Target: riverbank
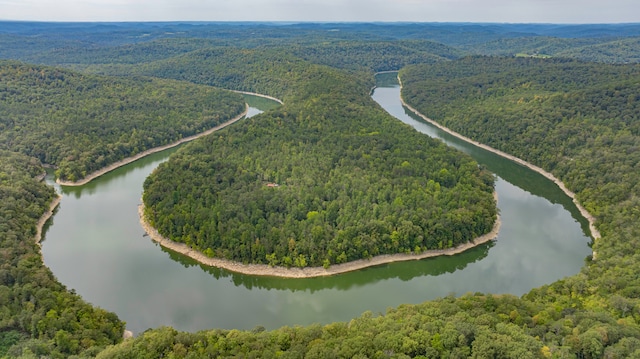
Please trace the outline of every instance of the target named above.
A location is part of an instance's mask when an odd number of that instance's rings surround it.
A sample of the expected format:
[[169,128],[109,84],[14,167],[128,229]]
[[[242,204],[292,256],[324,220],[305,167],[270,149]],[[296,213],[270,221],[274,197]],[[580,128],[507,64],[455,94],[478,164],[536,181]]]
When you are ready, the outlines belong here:
[[[48,220],[52,217],[55,210],[60,203],[62,199],[62,195],[57,195],[52,201],[49,206],[48,210],[41,216],[36,225],[36,234],[34,238],[36,244],[41,245],[42,233],[44,226]],[[128,330],[123,330],[123,339],[133,338],[133,333]]]
[[52,201],[49,206],[48,210],[41,216],[36,225],[36,234],[34,238],[35,241],[38,245],[42,239],[42,234],[43,228],[45,224],[53,214],[54,211],[61,201],[62,197],[63,196],[57,195]]
[[246,91],[234,90],[230,90],[230,91],[242,94],[250,95],[264,98],[272,100],[282,105],[283,103],[283,101],[277,98],[267,95],[251,92]]
[[221,124],[206,131],[190,136],[186,137],[167,145],[152,148],[137,154],[135,156],[129,157],[114,163],[90,174],[81,180],[74,182],[57,179],[56,183],[65,186],[81,186],[111,171],[140,159],[151,154],[165,150],[207,135],[226,127],[240,120],[247,114],[249,106],[245,103],[245,109],[242,113],[228,121]]
[[[210,258],[182,243],[175,242],[160,235],[156,229],[148,223],[144,216],[144,204],[139,204],[138,213],[141,226],[152,240],[164,247],[184,255],[204,265],[221,268],[238,273],[257,276],[267,276],[287,278],[309,278],[335,275],[389,263],[413,260],[417,260],[445,255],[449,256],[461,253],[467,250],[495,239],[498,235],[501,225],[501,218],[497,215],[492,231],[473,240],[457,247],[439,250],[430,250],[417,254],[396,254],[382,255],[367,259],[358,260],[342,264],[335,264],[326,269],[322,267],[290,268],[256,264],[243,264],[238,262],[217,258]],[[497,204],[497,193],[494,191],[494,197]]]
[[[512,155],[471,139],[448,128],[427,117],[405,102],[401,95],[400,100],[402,105],[427,122],[437,127],[441,130],[476,146],[510,160],[528,168],[542,175],[556,184],[567,196],[571,198],[573,202],[581,214],[589,222],[589,229],[594,240],[601,239],[600,233],[595,226],[595,217],[590,214],[578,201],[575,194],[565,186],[563,182],[558,179],[554,175],[539,167]],[[402,92],[402,81],[398,75],[398,81]],[[592,256],[595,260],[595,251]]]

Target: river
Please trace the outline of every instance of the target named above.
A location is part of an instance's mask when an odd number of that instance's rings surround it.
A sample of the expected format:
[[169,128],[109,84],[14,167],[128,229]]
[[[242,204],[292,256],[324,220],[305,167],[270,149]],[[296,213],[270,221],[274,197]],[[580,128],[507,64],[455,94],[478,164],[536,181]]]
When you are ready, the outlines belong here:
[[[134,333],[165,325],[188,331],[215,328],[251,329],[260,325],[270,330],[276,327],[349,320],[366,311],[380,313],[404,303],[416,303],[442,296],[478,291],[521,295],[532,288],[578,272],[590,252],[586,223],[569,198],[547,179],[519,165],[441,134],[437,129],[414,119],[400,106],[398,85],[394,75],[382,75],[372,97],[394,116],[431,136],[443,137],[446,142],[469,153],[497,175],[498,206],[504,223],[496,241],[455,256],[389,264],[331,277],[304,279],[287,279],[249,276],[202,266],[183,256],[166,250],[151,241],[140,227],[137,214],[144,178],[178,148],[155,154],[115,170],[81,187],[56,187],[64,199],[46,227],[42,250],[45,263],[62,283],[93,304],[116,313]],[[247,95],[251,116],[278,104]]]

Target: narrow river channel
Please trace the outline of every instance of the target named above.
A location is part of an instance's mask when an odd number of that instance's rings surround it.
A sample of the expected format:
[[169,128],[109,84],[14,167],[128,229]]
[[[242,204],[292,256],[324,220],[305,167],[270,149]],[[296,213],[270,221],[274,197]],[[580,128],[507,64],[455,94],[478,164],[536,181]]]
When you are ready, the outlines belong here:
[[[291,279],[246,276],[214,268],[206,268],[189,259],[161,248],[146,237],[138,222],[137,211],[144,179],[177,148],[157,153],[113,171],[81,187],[56,187],[64,198],[46,229],[42,250],[45,263],[61,282],[93,304],[114,312],[127,323],[127,328],[137,334],[147,329],[165,325],[188,331],[215,328],[251,329],[259,325],[269,329],[285,326],[348,320],[366,311],[379,313],[403,303],[418,303],[453,293],[484,292],[522,294],[535,287],[578,272],[590,250],[586,224],[573,204],[551,181],[521,166],[445,136],[446,142],[469,153],[498,176],[497,188],[503,225],[497,241],[478,247],[456,256],[390,264],[327,278]],[[379,86],[372,95],[388,112],[430,136],[444,136],[436,129],[409,116],[399,103],[399,88],[394,74],[378,76]],[[248,95],[246,100],[252,108],[249,115],[254,115],[278,104]]]

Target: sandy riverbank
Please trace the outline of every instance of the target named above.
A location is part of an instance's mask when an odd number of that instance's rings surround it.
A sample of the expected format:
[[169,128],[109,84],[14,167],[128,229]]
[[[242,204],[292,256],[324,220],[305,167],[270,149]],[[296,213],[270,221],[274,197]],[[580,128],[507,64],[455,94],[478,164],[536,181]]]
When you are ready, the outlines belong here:
[[55,209],[59,204],[62,198],[60,195],[56,195],[56,196],[49,205],[49,209],[41,216],[36,225],[36,234],[34,238],[36,243],[39,244],[42,238],[42,232],[44,225],[47,221],[52,216]]
[[[595,226],[595,219],[577,200],[575,194],[571,191],[558,179],[552,174],[537,166],[509,154],[473,140],[447,128],[427,117],[411,106],[407,104],[401,96],[401,101],[404,106],[426,121],[444,131],[476,146],[513,161],[534,171],[539,173],[555,183],[566,195],[570,197],[580,212],[582,216],[588,220],[590,232],[594,240],[600,239],[601,235]],[[402,91],[402,82],[399,76],[398,79]]]
[[135,161],[148,155],[165,150],[207,135],[230,125],[240,120],[247,114],[249,106],[245,103],[245,109],[242,113],[228,121],[201,133],[186,137],[170,144],[146,150],[131,157],[129,157],[114,163],[90,174],[81,180],[76,182],[64,181],[57,179],[56,182],[61,185],[66,186],[80,186],[85,184],[100,176],[120,167]]
[[[248,275],[281,277],[288,278],[308,278],[334,275],[362,269],[374,266],[401,261],[418,260],[433,257],[447,255],[454,255],[495,239],[499,232],[501,224],[500,217],[496,218],[492,231],[469,242],[454,248],[439,250],[431,250],[418,254],[401,254],[381,255],[368,259],[364,259],[342,264],[333,265],[327,269],[320,267],[294,268],[274,267],[268,265],[244,264],[228,260],[208,257],[184,244],[172,241],[160,235],[157,230],[148,223],[144,217],[144,205],[140,204],[138,211],[141,225],[151,239],[164,247],[189,257],[204,265],[221,268],[231,271]],[[494,192],[494,197],[497,203],[497,193]]]

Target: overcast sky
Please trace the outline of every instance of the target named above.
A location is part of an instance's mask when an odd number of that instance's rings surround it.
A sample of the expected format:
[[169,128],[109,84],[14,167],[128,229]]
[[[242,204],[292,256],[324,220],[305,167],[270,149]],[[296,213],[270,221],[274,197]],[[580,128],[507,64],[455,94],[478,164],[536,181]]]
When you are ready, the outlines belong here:
[[581,23],[605,23],[640,22],[640,0],[0,0],[0,20],[83,21],[245,21],[387,21],[442,22]]

